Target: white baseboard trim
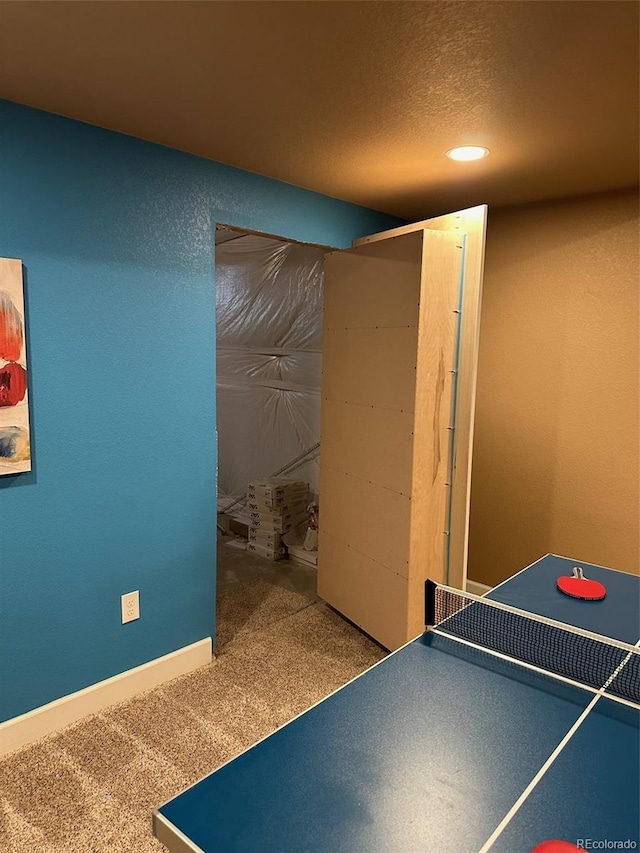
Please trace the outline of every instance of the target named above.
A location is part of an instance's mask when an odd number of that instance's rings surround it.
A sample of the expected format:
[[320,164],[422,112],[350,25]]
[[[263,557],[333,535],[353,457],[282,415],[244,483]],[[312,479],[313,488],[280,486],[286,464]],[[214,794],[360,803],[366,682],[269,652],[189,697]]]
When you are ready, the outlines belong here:
[[466,584],[466,591],[467,591],[473,594],[481,596],[491,591],[492,587],[486,585],[478,582],[467,579]]
[[209,637],[68,695],[0,724],[0,757],[73,723],[91,714],[97,713],[112,705],[126,700],[209,663],[212,658],[212,639]]

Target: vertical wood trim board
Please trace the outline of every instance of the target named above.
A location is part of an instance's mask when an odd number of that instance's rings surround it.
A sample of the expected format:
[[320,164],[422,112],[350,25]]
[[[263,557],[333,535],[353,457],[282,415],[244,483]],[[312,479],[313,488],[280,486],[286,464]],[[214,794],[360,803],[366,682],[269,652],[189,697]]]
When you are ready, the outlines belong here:
[[452,412],[460,276],[462,264],[462,248],[459,234],[425,230],[424,235],[416,381],[416,394],[413,454],[413,471],[409,576],[412,583],[408,603],[408,639],[419,634],[424,628],[423,582],[426,578],[445,583],[450,495],[450,468]]
[[450,526],[453,533],[450,539],[450,569],[449,584],[464,589],[467,577],[472,458],[481,311],[487,213],[486,204],[460,213],[460,231],[465,234],[465,241],[461,322],[458,369],[455,456]]

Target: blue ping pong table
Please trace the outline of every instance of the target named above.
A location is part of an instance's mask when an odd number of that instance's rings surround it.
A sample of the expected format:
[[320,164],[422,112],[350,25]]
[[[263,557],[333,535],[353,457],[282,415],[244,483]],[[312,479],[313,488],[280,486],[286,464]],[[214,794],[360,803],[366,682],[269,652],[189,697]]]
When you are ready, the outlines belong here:
[[[298,717],[160,807],[154,814],[154,834],[173,853],[200,851],[207,853],[328,853],[529,853],[544,840],[561,839],[584,849],[640,849],[640,709],[638,656],[628,650],[640,646],[640,578],[629,574],[549,554],[388,657]],[[523,609],[551,625],[571,625],[579,642],[597,642],[592,634],[610,638],[616,659],[614,684],[626,667],[628,677],[624,689],[612,692],[541,668],[447,632],[447,626],[479,606],[501,616]],[[556,579],[577,565],[608,588],[604,601],[571,600],[556,589]],[[578,646],[578,668],[591,653]]]

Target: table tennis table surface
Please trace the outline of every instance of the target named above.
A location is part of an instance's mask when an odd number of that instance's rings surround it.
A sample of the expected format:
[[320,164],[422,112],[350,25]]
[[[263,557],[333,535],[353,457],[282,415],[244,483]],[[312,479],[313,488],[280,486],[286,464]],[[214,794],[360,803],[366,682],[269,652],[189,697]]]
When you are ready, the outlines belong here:
[[[640,706],[614,699],[436,632],[428,631],[159,808],[154,814],[154,833],[172,853],[189,851],[255,853],[450,853],[529,853],[544,840],[561,839],[588,849],[640,848]],[[487,593],[487,598],[632,645],[640,645],[640,580],[637,576],[549,554]],[[607,587],[607,598],[598,602],[577,601],[556,591],[557,576],[570,573],[574,564]]]

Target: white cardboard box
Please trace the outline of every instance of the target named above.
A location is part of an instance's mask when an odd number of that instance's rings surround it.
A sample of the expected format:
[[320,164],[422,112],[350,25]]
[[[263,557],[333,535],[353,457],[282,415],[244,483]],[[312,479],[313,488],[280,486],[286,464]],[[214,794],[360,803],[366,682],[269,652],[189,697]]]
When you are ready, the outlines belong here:
[[308,492],[308,483],[301,481],[292,480],[280,478],[266,481],[254,481],[248,485],[247,494],[248,499],[260,501],[265,503],[270,506],[274,506],[283,499],[287,500],[294,497],[306,499]]
[[260,514],[250,514],[250,519],[249,534],[258,530],[273,532],[284,533],[297,526],[307,518],[306,512],[296,516],[287,515],[278,517],[275,521]]
[[271,560],[276,560],[283,559],[286,555],[285,549],[281,546],[276,548],[264,547],[254,542],[249,541],[247,545],[247,551],[267,558]]
[[258,528],[256,532],[249,533],[248,541],[252,542],[263,547],[268,547],[272,548],[281,545],[281,535],[279,532],[263,531]]
[[287,501],[272,507],[267,506],[264,502],[251,499],[247,499],[246,508],[251,514],[259,513],[259,514],[275,518],[282,515],[295,515],[307,510],[307,502],[306,498],[302,500]]

